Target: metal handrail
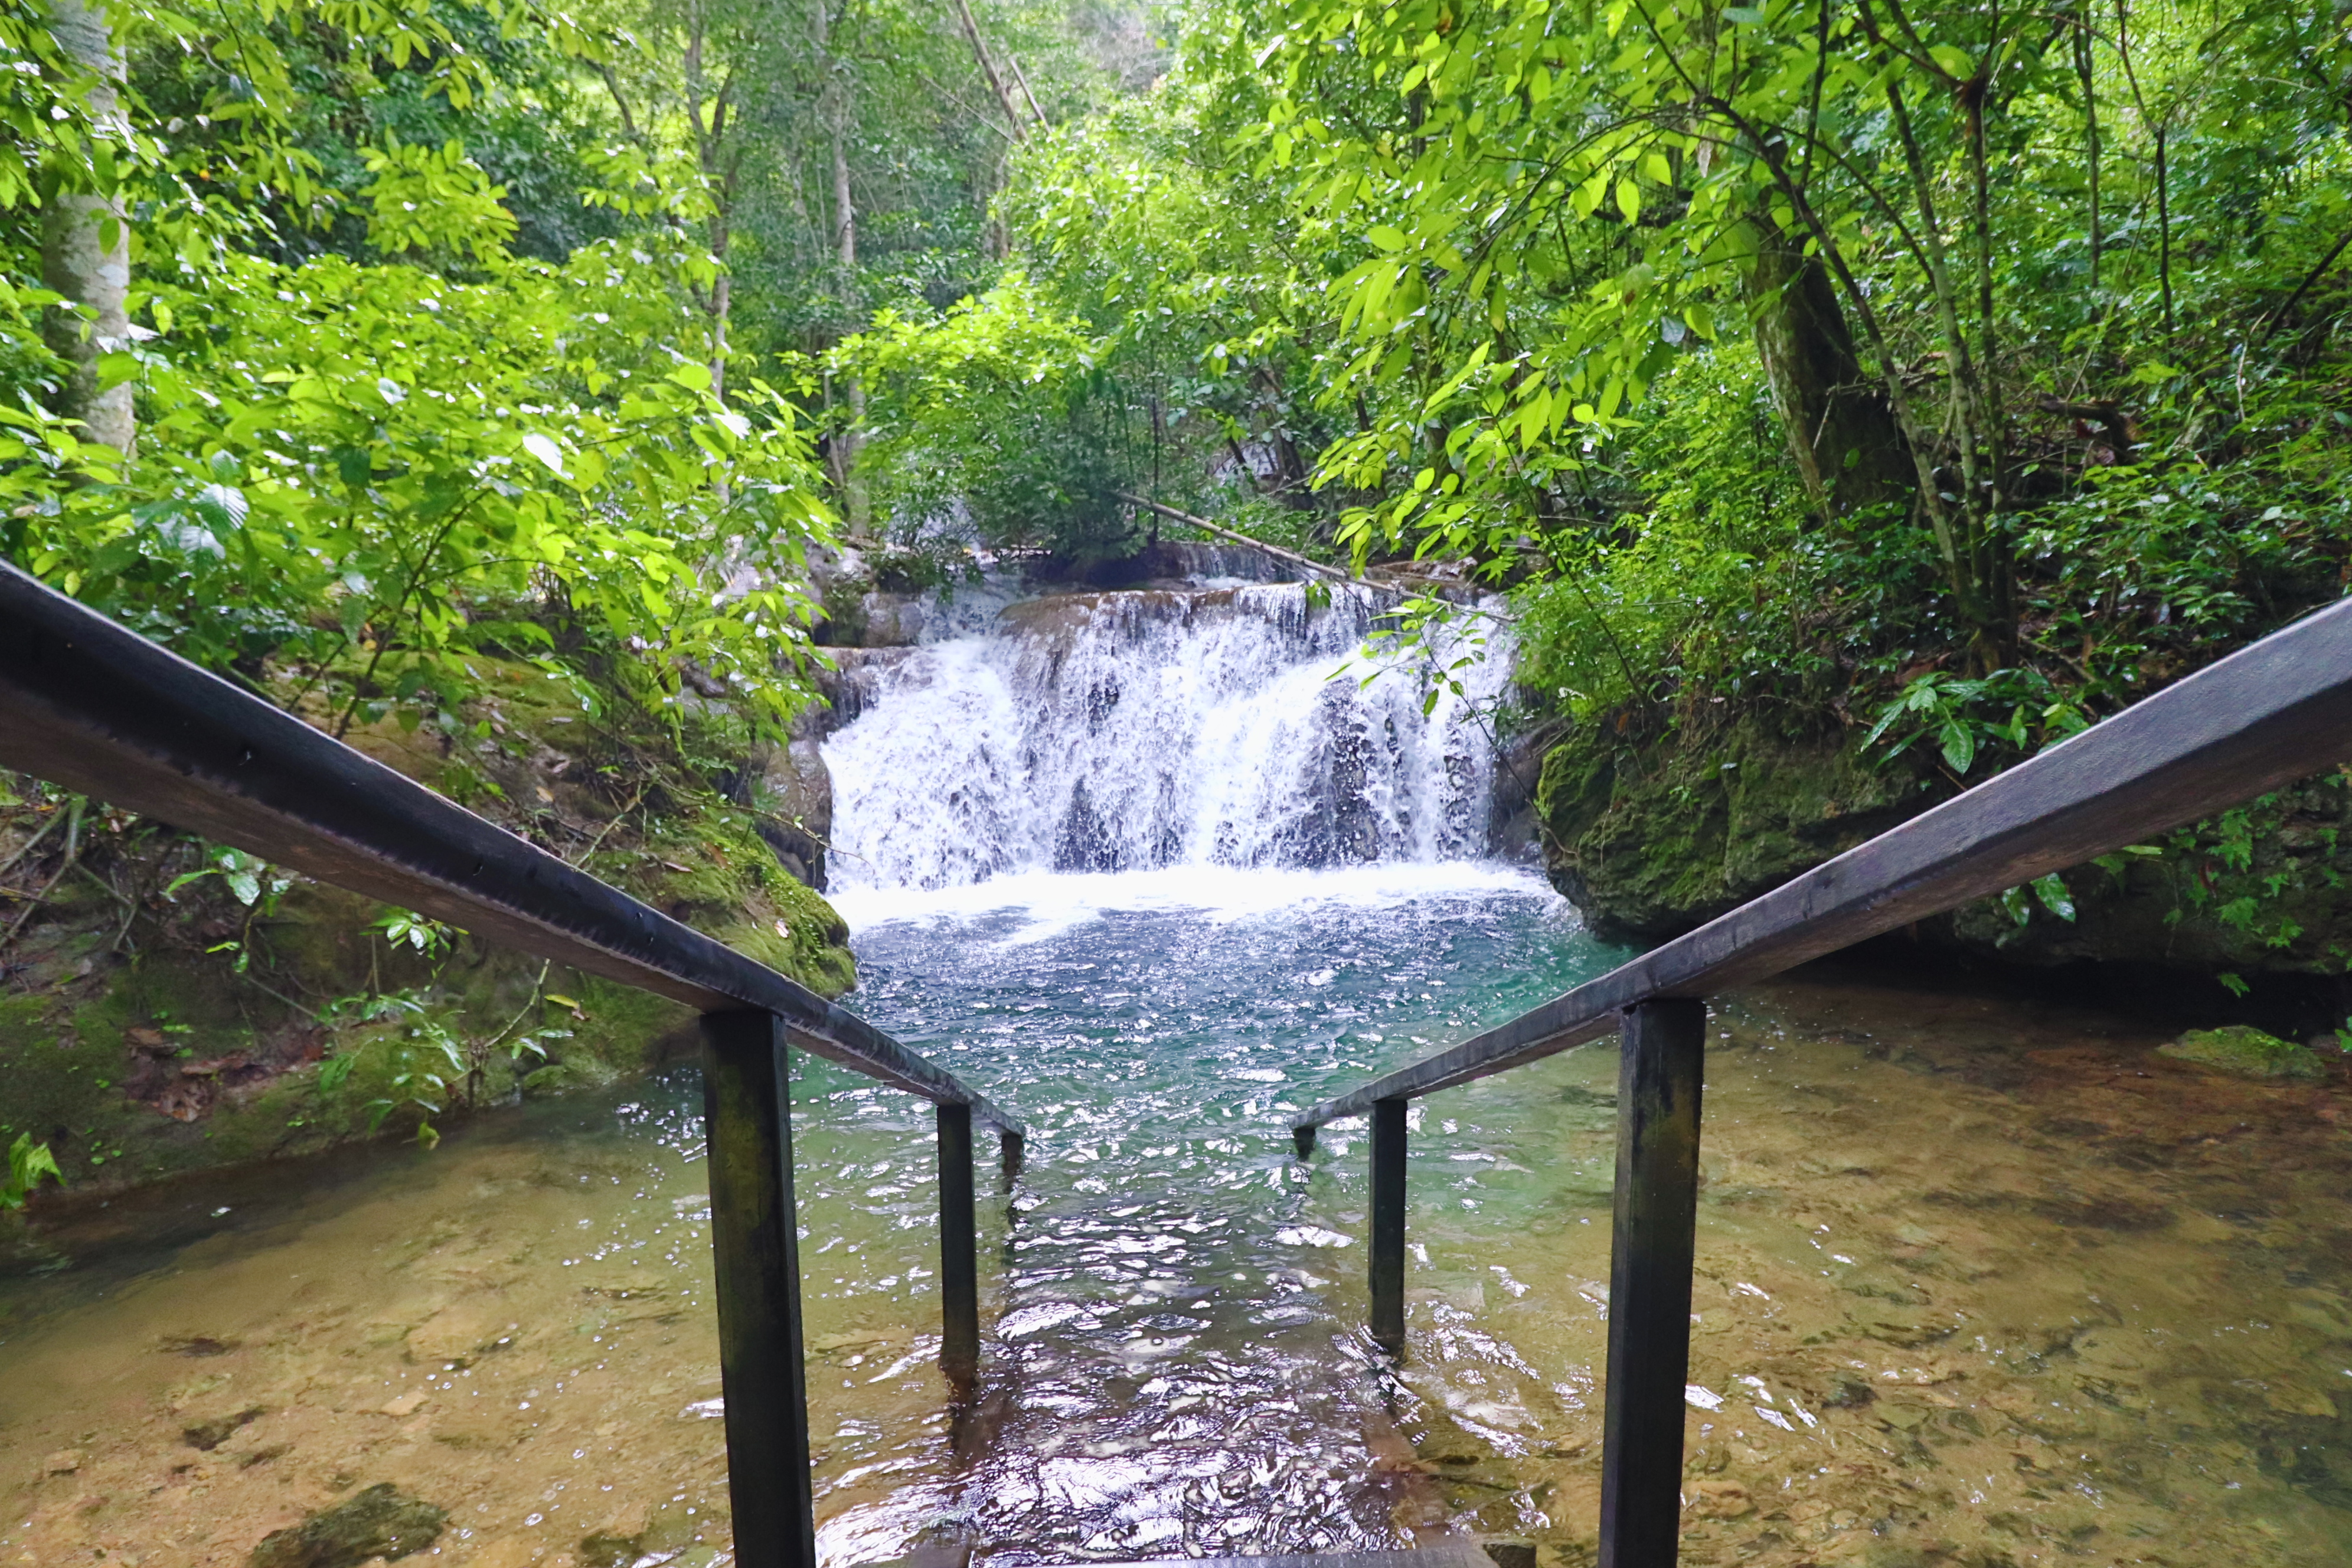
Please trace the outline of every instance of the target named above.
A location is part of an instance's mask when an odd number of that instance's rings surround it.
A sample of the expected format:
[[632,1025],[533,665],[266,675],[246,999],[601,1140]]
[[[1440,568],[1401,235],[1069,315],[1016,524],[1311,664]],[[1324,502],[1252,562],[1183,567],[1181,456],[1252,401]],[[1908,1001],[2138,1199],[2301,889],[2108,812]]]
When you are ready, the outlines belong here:
[[956,1384],[969,1387],[979,1352],[971,1135],[975,1120],[1001,1130],[1007,1170],[1019,1163],[1023,1122],[960,1079],[839,1005],[498,826],[282,710],[0,562],[0,763],[238,847],[320,880],[419,911],[496,942],[687,1004],[703,1012],[705,1092],[722,1373],[737,1562],[748,1568],[815,1568],[791,1145],[787,1045],[797,1046],[936,1103],[941,1202],[942,1363]]
[[1418,1098],[1538,1059],[1608,1033],[1624,1009],[1655,998],[1702,996],[1763,979],[1896,928],[2139,842],[2352,756],[2352,600],[2319,611],[1686,934],[1501,1025],[1313,1107],[1293,1124],[1300,1134],[1336,1119],[1364,1114],[1381,1100]]
[[1292,1124],[1301,1159],[1312,1153],[1316,1128],[1339,1118],[1369,1114],[1370,1166],[1368,1262],[1371,1337],[1391,1353],[1403,1353],[1408,1101],[1554,1054],[1616,1028],[1622,1030],[1600,1520],[1600,1568],[1672,1568],[1677,1557],[1707,994],[1762,979],[1906,924],[2147,839],[2352,756],[2352,600],[2326,607],[1691,932],[1508,1022],[1315,1106]]
[[0,730],[0,763],[244,849],[320,880],[416,910],[488,939],[709,1012],[747,1008],[776,1013],[802,1047],[936,1103],[971,1106],[975,1118],[1019,1137],[1022,1122],[955,1078],[839,1005],[536,847],[250,693],[0,563],[0,699],[9,720]]

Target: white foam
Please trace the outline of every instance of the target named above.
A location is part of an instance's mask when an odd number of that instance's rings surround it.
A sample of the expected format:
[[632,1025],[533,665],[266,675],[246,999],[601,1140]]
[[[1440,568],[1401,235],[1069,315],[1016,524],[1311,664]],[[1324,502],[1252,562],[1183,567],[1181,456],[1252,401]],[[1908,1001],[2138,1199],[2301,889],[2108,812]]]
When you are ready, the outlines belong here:
[[1494,752],[1485,717],[1509,679],[1507,636],[1491,627],[1483,659],[1471,641],[1444,636],[1419,659],[1367,683],[1360,648],[1391,606],[1370,590],[1351,590],[1318,605],[1294,584],[1230,590],[1066,596],[986,616],[971,634],[926,643],[880,669],[864,712],[823,743],[835,796],[828,889],[847,897],[875,889],[955,887],[1053,870],[1116,873],[1147,868],[1319,867],[1459,860],[1487,852]]
[[1022,920],[1012,940],[1037,941],[1112,912],[1184,912],[1223,923],[1312,909],[1390,910],[1420,901],[1515,896],[1565,909],[1565,902],[1540,876],[1527,868],[1489,861],[1386,862],[1322,870],[1193,864],[1125,873],[1016,872],[973,884],[940,888],[843,889],[827,897],[854,931],[901,921],[970,921],[1011,914]]

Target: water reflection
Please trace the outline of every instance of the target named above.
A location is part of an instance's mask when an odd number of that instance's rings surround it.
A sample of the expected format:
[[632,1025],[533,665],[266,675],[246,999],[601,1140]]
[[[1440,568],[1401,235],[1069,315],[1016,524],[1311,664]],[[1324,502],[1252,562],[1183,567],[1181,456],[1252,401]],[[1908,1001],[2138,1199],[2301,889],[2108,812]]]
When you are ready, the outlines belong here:
[[1593,971],[1606,961],[1538,883],[1474,868],[1382,868],[1339,879],[1282,874],[1127,879],[1125,909],[1112,879],[1043,879],[983,895],[1034,899],[1010,909],[973,907],[982,893],[897,896],[890,921],[860,932],[868,1008],[903,1038],[1003,1090],[1034,1122],[1031,1163],[1013,1195],[994,1356],[985,1375],[1001,1412],[988,1451],[920,1497],[904,1492],[837,1515],[825,1540],[906,1545],[939,1513],[1005,1561],[1328,1550],[1399,1544],[1399,1502],[1424,1492],[1391,1426],[1370,1350],[1331,1304],[1331,1287],[1360,1267],[1360,1213],[1324,1215],[1309,1171],[1293,1159],[1281,1118],[1421,1043],[1474,1026]]
[[[1002,1194],[982,1186],[983,1377],[961,1407],[939,1375],[936,1203],[928,1107],[804,1060],[794,1083],[819,1508],[826,1561],[1043,1561],[1390,1546],[1440,1527],[1538,1544],[1544,1568],[1590,1563],[1597,1490],[1614,1076],[1606,1050],[1578,1052],[1414,1107],[1407,1362],[1389,1368],[1362,1339],[1362,1133],[1334,1127],[1311,1165],[1292,1159],[1283,1112],[1551,993],[1609,962],[1538,888],[1486,880],[1449,889],[1422,868],[1411,888],[1360,878],[1208,897],[1074,878],[1060,902],[861,911],[867,1015],[1020,1108],[1034,1124],[1029,1164]],[[2352,1558],[2352,1150],[2343,1087],[2243,1085],[2153,1057],[2157,1037],[2098,1016],[1848,980],[1783,984],[1729,1000],[1713,1023],[1689,1424],[1688,1561],[1749,1563],[2318,1563]],[[696,1077],[681,1069],[614,1096],[483,1120],[431,1154],[378,1151],[340,1175],[182,1194],[86,1266],[5,1284],[0,1315],[0,1560],[240,1563],[263,1533],[380,1481],[449,1510],[443,1560],[490,1565],[715,1561],[727,1538]]]

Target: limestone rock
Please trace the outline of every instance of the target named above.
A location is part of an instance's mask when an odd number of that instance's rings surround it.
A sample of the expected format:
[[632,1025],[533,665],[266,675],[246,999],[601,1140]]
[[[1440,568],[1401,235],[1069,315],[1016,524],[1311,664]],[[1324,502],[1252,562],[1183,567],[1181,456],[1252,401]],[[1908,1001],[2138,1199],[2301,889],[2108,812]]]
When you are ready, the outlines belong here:
[[803,736],[754,758],[747,770],[758,830],[785,870],[805,885],[822,892],[826,885],[826,850],[833,826],[833,787],[830,774],[814,736]]
[[[1893,760],[1865,742],[1866,724],[1808,730],[1752,713],[1714,723],[1696,716],[1673,724],[1632,710],[1580,722],[1550,742],[1537,794],[1547,872],[1599,937],[1646,945],[1682,934],[1930,807],[1992,774],[1990,758],[1956,782],[1919,746]],[[1920,943],[2036,969],[2077,963],[2126,965],[2183,980],[2224,973],[2332,977],[2342,972],[2334,947],[2352,913],[2352,797],[2325,774],[2290,785],[2247,810],[2253,835],[2251,859],[2241,865],[2222,853],[2218,826],[2200,824],[2189,850],[2111,856],[2062,874],[2072,919],[2037,899],[1979,899],[1909,928]],[[2221,910],[2252,907],[2253,921],[2223,919]]]
[[2230,1026],[2221,1028],[2189,1031],[2173,1042],[2158,1048],[2158,1054],[2239,1077],[2253,1079],[2317,1079],[2323,1073],[2321,1063],[2313,1051],[2246,1026]]

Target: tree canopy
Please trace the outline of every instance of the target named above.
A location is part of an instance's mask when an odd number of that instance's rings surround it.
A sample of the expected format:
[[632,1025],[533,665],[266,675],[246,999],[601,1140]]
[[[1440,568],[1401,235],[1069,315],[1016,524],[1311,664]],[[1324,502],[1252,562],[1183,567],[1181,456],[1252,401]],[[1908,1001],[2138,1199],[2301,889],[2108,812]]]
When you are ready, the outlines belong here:
[[789,712],[809,657],[802,555],[836,536],[1044,547],[1079,558],[1123,553],[1163,524],[1137,494],[1332,560],[1448,559],[1512,595],[1528,701],[1570,713],[1726,699],[1872,719],[1897,700],[1954,762],[2032,749],[2337,591],[2347,561],[2343,325],[2352,43],[2334,12],[2218,3],[2016,6],[1822,0],[1751,6],[1302,0],[1129,11],[1007,1],[635,0],[558,12],[516,3],[236,1],[204,15],[55,0],[0,20],[13,158],[0,162],[0,399],[10,557],[218,664],[292,659],[351,703],[399,704],[460,680],[465,650],[493,644],[575,672],[616,649],[657,687],[699,667]]

